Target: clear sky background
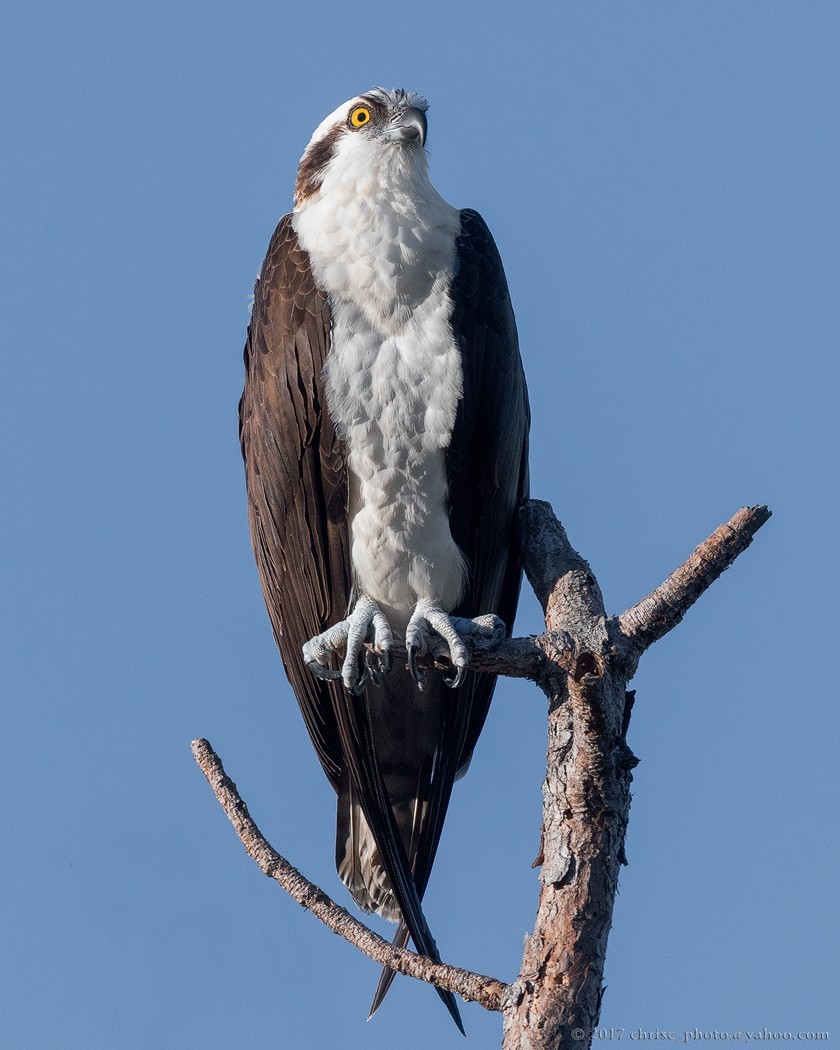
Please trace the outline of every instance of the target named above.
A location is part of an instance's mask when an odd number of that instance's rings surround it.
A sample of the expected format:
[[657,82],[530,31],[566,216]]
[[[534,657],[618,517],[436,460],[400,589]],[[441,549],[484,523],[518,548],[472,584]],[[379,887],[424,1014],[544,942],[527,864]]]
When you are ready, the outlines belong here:
[[[641,759],[607,965],[603,1026],[676,1030],[840,1030],[837,962],[837,702],[838,340],[840,9],[833,0],[575,3],[354,5],[331,3],[27,3],[7,12],[0,41],[2,189],[2,664],[3,669],[0,1046],[14,1048],[458,1047],[464,1045],[431,989],[401,977],[376,1020],[364,1022],[378,969],[295,906],[245,855],[189,753],[192,737],[210,738],[271,842],[343,904],[350,901],[333,871],[334,800],[313,754],[274,648],[251,555],[236,425],[248,300],[275,221],[289,209],[297,160],[315,125],[340,102],[377,83],[417,90],[431,100],[429,146],[435,184],[451,203],[479,209],[496,235],[511,286],[533,405],[533,494],[550,502],[599,578],[610,612],[639,600],[743,504],[767,503],[775,514],[751,548],[640,666],[630,743]],[[508,980],[518,972],[523,936],[533,923],[545,728],[543,696],[526,684],[502,683],[469,775],[457,788],[426,903],[445,959]],[[472,1047],[500,1045],[501,1020],[473,1005],[463,1009]],[[524,597],[517,630],[539,631],[537,602]]]

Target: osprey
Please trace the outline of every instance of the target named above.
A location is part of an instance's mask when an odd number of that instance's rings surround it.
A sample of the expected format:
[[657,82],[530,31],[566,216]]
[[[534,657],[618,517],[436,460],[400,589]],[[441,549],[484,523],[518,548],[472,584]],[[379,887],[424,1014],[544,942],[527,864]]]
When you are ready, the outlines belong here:
[[[292,214],[280,219],[257,282],[245,351],[246,383],[240,406],[240,437],[245,466],[252,542],[273,631],[318,757],[338,799],[336,860],[340,876],[361,908],[399,922],[394,943],[440,959],[421,907],[455,778],[465,772],[488,710],[496,678],[468,671],[467,637],[503,638],[513,624],[521,577],[514,516],[528,489],[527,448],[529,411],[513,313],[498,249],[479,214],[448,205],[431,185],[425,148],[427,102],[416,94],[376,88],[338,107],[315,131],[299,163]],[[394,975],[384,970],[370,1013],[378,1007]],[[408,661],[392,667],[393,644],[404,643]],[[462,1031],[453,995],[437,990]],[[443,654],[450,671],[422,670]]]

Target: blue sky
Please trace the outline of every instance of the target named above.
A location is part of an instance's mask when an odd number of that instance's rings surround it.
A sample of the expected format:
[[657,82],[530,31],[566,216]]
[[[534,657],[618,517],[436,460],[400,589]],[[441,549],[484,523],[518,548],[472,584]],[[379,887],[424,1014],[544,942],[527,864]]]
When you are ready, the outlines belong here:
[[[838,8],[833,2],[525,3],[496,10],[476,2],[352,8],[330,3],[34,3],[8,14],[0,47],[3,165],[1,282],[6,381],[2,384],[3,762],[0,1044],[14,1048],[385,1047],[462,1046],[432,990],[401,978],[374,1023],[364,1021],[377,970],[288,900],[245,856],[189,754],[193,736],[210,738],[270,840],[308,875],[347,904],[333,867],[334,801],[311,750],[272,643],[250,550],[235,418],[248,299],[274,223],[289,207],[296,163],[313,127],[341,101],[376,83],[421,91],[431,100],[429,146],[434,182],[451,203],[479,209],[495,234],[507,268],[533,402],[533,495],[549,500],[598,576],[611,612],[639,600],[741,504],[768,503],[775,514],[751,548],[640,666],[630,743],[641,759],[607,965],[602,1024],[624,1028],[826,1030],[837,1036],[837,719],[836,715],[838,228]],[[511,980],[534,915],[545,705],[533,687],[503,682],[469,776],[458,786],[427,899],[428,915],[446,960]],[[472,1005],[463,1012],[472,1046],[500,1045],[500,1019]],[[517,628],[538,631],[536,602],[525,597]]]

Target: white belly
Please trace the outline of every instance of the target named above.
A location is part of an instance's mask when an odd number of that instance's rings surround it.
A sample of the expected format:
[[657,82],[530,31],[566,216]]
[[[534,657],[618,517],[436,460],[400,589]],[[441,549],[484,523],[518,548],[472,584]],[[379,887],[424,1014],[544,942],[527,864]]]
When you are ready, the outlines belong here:
[[420,151],[367,146],[352,136],[342,138],[319,193],[296,209],[293,222],[319,287],[329,293],[332,318],[332,344],[324,373],[328,408],[347,449],[350,478],[349,512],[352,565],[357,587],[375,599],[399,630],[420,598],[431,599],[449,612],[457,605],[464,587],[464,565],[449,528],[445,452],[449,444],[463,385],[460,355],[452,337],[450,288],[455,266],[455,241],[460,230],[460,214],[438,195],[429,181],[425,155]]
[[462,390],[460,356],[451,334],[448,280],[441,275],[427,300],[414,309],[411,323],[388,335],[376,328],[353,306],[345,302],[333,303],[332,346],[325,371],[328,409],[346,446],[350,473],[349,519],[353,573],[358,587],[381,605],[398,627],[410,614],[419,598],[430,598],[448,612],[456,606],[464,589],[464,559],[452,538],[449,526],[445,451],[449,443]]

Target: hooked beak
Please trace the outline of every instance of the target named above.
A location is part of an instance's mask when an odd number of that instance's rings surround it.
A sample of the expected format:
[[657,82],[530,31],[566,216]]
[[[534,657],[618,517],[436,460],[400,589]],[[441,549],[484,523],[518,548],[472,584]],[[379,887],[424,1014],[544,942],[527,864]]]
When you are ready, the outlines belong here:
[[408,143],[418,142],[421,147],[425,145],[427,130],[427,120],[424,112],[416,107],[408,107],[402,113],[398,123],[393,126],[387,133],[389,140],[394,141]]

